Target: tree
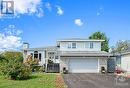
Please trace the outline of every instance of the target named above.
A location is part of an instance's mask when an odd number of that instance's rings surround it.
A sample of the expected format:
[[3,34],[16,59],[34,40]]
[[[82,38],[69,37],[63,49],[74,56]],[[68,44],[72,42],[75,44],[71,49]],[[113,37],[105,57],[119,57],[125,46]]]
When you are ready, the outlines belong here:
[[22,60],[23,60],[22,54],[19,52],[4,52],[4,53],[0,55],[0,75],[2,75],[10,79],[17,80],[28,79],[31,73],[31,70],[29,66],[25,64],[24,64]]
[[15,52],[11,51],[7,51],[3,53],[4,58],[6,58],[6,60],[17,58],[18,58],[20,62],[23,62],[23,56],[21,52]]
[[108,52],[109,51],[109,47],[108,42],[109,44],[109,40],[106,35],[106,34],[99,31],[94,33],[90,36],[89,35],[89,39],[100,39],[105,40],[105,41],[101,43],[101,51],[105,51]]
[[116,44],[116,45],[112,50],[112,52],[115,52],[120,53],[124,51],[128,50],[128,49],[130,46],[130,41],[128,40],[123,41],[119,40]]

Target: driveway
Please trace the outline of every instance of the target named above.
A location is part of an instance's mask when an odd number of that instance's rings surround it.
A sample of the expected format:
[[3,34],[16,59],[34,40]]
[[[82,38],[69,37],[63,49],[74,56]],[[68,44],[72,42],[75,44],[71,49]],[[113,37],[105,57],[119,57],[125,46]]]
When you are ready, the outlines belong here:
[[69,88],[130,88],[130,80],[128,79],[121,80],[117,77],[112,74],[106,74],[108,75],[104,74],[63,74],[64,81],[68,87]]

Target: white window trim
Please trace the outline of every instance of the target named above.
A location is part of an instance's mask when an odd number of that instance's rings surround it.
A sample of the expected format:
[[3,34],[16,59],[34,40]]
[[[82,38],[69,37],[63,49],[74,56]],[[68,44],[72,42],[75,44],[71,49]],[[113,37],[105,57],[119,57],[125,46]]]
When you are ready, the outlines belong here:
[[67,48],[70,49],[71,49],[72,46],[71,43],[68,43],[68,44]]
[[[76,42],[70,42],[72,43],[68,43],[68,49],[76,49],[77,47],[77,44]],[[75,43],[76,45],[75,47],[73,47],[73,43]]]
[[94,43],[92,42],[90,42],[89,48],[92,49],[94,48]]
[[[72,42],[71,45],[72,49],[76,49],[77,47],[77,43],[76,42]],[[75,44],[74,48],[73,45],[73,44]]]

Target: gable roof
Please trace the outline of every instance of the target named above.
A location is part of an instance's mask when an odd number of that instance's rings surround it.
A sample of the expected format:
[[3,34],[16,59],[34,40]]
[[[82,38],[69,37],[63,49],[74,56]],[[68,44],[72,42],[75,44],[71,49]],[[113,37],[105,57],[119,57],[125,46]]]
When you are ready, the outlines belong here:
[[44,50],[57,50],[57,46],[46,46],[48,47],[43,47],[31,48],[23,49],[26,50],[31,51]]

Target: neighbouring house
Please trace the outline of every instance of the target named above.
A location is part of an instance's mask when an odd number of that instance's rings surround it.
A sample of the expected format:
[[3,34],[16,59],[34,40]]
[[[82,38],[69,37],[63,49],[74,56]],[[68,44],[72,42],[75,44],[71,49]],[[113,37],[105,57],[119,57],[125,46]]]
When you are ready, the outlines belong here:
[[127,72],[130,72],[130,47],[129,49],[123,52],[121,52],[121,53],[116,55],[117,61],[116,59],[117,66],[121,68],[123,70]]
[[48,64],[48,60],[50,60],[55,64],[59,64],[59,68],[60,72],[63,72],[64,67],[69,73],[98,73],[100,72],[102,67],[104,67],[106,71],[108,68],[108,59],[111,59],[113,55],[107,52],[103,51],[101,51],[101,42],[105,41],[103,40],[93,40],[77,38],[72,38],[70,39],[65,39],[59,40],[57,41],[57,45],[52,47],[45,47],[33,48],[29,48],[29,44],[28,43],[24,43],[23,46],[23,51],[24,61],[25,61],[28,55],[32,55],[34,59],[35,58],[39,59],[39,65],[44,66],[46,66],[46,70],[49,68],[47,67],[51,65]]

